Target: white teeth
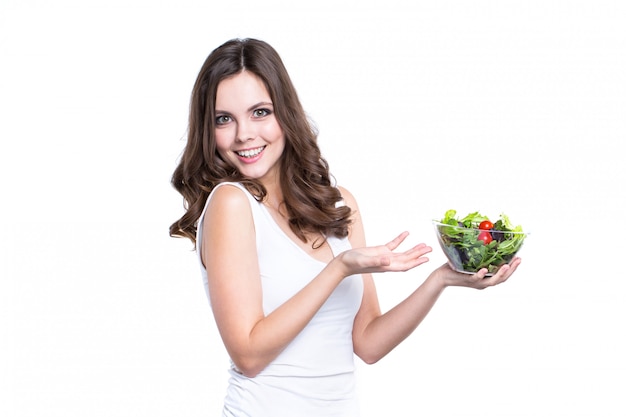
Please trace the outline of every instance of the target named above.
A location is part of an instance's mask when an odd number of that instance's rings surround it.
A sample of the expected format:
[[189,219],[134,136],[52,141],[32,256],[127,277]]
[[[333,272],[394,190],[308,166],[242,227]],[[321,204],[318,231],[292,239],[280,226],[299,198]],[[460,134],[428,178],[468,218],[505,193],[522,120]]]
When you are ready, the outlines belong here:
[[248,158],[253,157],[259,154],[264,148],[265,147],[260,147],[258,148],[249,150],[241,151],[237,151],[236,153],[241,156],[244,157]]

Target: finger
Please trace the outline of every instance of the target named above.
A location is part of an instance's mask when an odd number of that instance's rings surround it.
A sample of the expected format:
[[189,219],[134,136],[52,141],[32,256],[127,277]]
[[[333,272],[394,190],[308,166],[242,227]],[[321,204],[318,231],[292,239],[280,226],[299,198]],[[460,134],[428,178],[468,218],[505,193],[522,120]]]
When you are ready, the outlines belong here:
[[423,243],[421,243],[417,245],[410,249],[405,252],[408,255],[413,255],[414,253],[418,253],[421,254],[417,256],[421,256],[427,253],[432,252],[432,247],[428,246]]
[[486,268],[482,268],[478,271],[473,275],[472,275],[470,279],[474,285],[478,288],[482,289],[488,286],[489,286],[487,280],[493,277],[487,277],[488,269]]
[[492,277],[493,285],[506,281],[509,275],[510,277],[510,272],[511,266],[508,264],[503,264],[498,270],[496,274]]
[[403,232],[391,241],[385,245],[388,249],[392,251],[396,249],[406,238],[409,234],[406,230],[405,232]]
[[412,268],[423,264],[429,262],[430,259],[429,258],[424,256],[420,256],[419,258],[415,259],[411,267]]
[[513,274],[521,262],[521,259],[516,257],[509,264],[505,264],[501,266],[498,270],[488,281],[489,286],[493,286],[507,281],[509,277]]
[[508,266],[503,272],[503,274],[500,282],[503,282],[507,280],[515,271],[520,264],[522,259],[518,258],[514,258]]
[[421,251],[412,249],[412,250],[406,252],[395,254],[391,254],[390,258],[389,271],[407,271],[429,261],[429,258],[423,256],[429,251]]
[[399,253],[395,254],[395,256],[401,259],[406,259],[410,261],[422,257],[428,253],[432,252],[432,248],[424,244],[425,243],[421,243],[406,251]]
[[423,257],[415,258],[403,261],[393,261],[389,266],[388,271],[405,272],[410,270],[416,267],[429,261],[428,257]]

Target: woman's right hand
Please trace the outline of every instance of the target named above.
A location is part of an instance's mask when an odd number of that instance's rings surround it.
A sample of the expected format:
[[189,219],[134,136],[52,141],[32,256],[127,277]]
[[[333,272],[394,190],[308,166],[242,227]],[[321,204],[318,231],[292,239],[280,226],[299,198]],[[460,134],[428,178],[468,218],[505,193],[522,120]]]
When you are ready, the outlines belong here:
[[403,252],[394,252],[406,238],[410,234],[407,232],[403,232],[387,244],[375,246],[352,249],[346,251],[340,254],[336,259],[341,262],[346,276],[363,273],[394,272],[404,272],[423,264],[429,260],[425,255],[433,250],[431,247],[421,243]]

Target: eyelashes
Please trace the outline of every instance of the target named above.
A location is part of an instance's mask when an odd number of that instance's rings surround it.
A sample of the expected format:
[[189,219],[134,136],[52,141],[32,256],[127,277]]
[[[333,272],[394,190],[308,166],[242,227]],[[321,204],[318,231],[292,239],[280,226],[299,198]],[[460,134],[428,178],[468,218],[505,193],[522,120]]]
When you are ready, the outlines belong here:
[[253,116],[256,117],[264,117],[269,115],[273,113],[272,112],[270,109],[265,108],[261,108],[253,111]]
[[215,120],[215,123],[218,125],[223,125],[231,121],[231,117],[227,115],[218,115]]
[[[252,111],[252,117],[257,119],[266,117],[274,113],[270,108],[257,108]],[[229,123],[233,121],[233,117],[228,114],[218,114],[215,119],[216,125],[224,125]]]

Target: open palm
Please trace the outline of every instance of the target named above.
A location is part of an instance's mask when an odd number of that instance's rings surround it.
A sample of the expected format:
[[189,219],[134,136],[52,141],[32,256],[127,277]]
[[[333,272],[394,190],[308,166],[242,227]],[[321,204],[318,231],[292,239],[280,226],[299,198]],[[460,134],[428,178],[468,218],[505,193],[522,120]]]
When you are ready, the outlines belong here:
[[424,255],[432,251],[432,248],[423,243],[421,243],[403,252],[394,252],[408,235],[408,232],[404,232],[398,236],[387,244],[375,246],[352,249],[341,254],[341,259],[348,270],[350,274],[384,272],[397,272],[409,270],[429,260]]

